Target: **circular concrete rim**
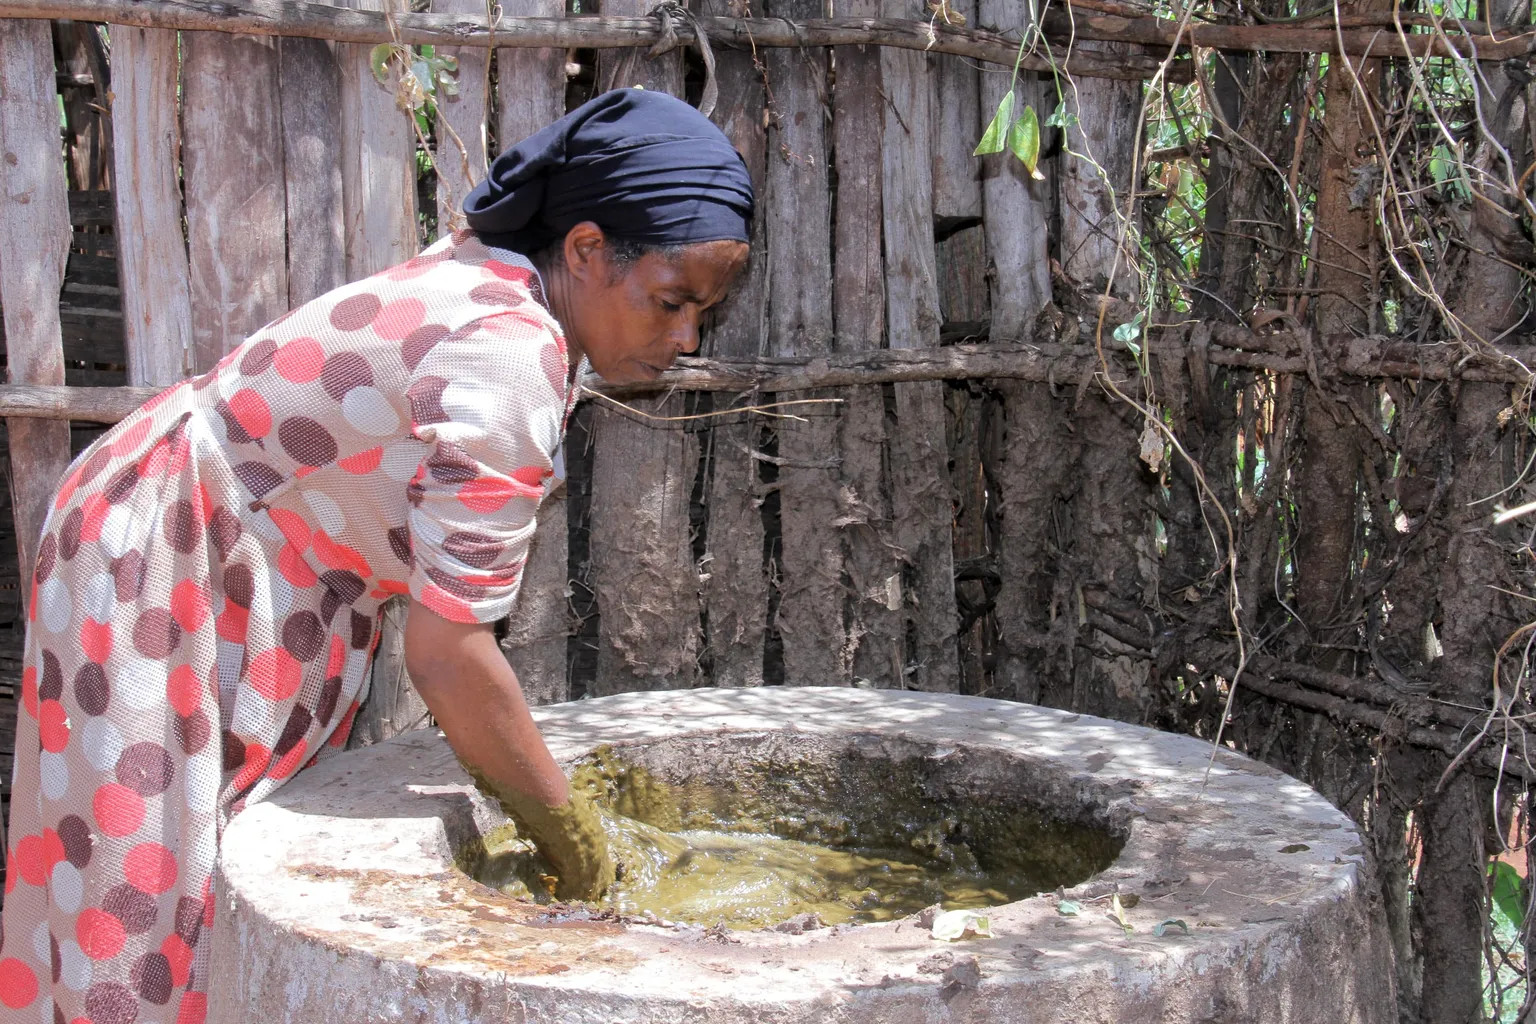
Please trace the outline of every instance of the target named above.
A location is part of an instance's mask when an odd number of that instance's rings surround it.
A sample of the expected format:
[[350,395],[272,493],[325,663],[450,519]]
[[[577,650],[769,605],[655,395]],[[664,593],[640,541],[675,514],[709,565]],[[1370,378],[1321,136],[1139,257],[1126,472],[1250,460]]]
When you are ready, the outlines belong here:
[[[931,746],[930,757],[962,747],[992,748],[1065,774],[1084,796],[1133,817],[1130,837],[1111,868],[1065,894],[1084,908],[1069,918],[1048,895],[991,910],[995,938],[943,945],[913,921],[841,927],[794,935],[768,931],[719,935],[701,928],[561,919],[477,885],[454,868],[453,849],[501,820],[472,787],[439,733],[419,732],[322,762],[231,822],[223,836],[214,942],[221,964],[268,932],[285,958],[409,965],[425,988],[433,977],[450,989],[557,996],[562,1004],[703,1003],[744,1008],[847,1001],[852,991],[966,984],[935,953],[977,957],[988,985],[1040,986],[1070,976],[1127,978],[1144,987],[1177,972],[1296,947],[1313,917],[1361,918],[1363,846],[1352,822],[1302,783],[1246,757],[1221,751],[1200,794],[1211,747],[1195,739],[1034,706],[954,695],[833,688],[774,688],[751,690],[686,690],[628,694],[537,709],[540,726],[558,760],[572,761],[600,745],[647,744],[674,738],[779,732],[810,736],[876,732]],[[1127,913],[1129,933],[1110,915],[1108,894],[1116,891],[1141,897]],[[241,976],[238,999],[257,1001],[261,978]],[[1154,927],[1167,917],[1185,921],[1189,935],[1172,925],[1159,938]]]

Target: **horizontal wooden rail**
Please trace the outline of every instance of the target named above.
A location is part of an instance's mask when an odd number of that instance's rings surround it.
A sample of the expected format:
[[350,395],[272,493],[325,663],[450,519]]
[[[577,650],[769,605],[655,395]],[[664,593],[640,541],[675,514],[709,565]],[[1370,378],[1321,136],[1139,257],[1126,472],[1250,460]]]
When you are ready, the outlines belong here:
[[[742,361],[685,358],[655,382],[616,386],[591,376],[582,382],[588,390],[617,398],[668,390],[687,391],[785,393],[826,388],[911,382],[995,378],[1073,385],[1092,375],[1101,363],[1091,345],[956,345],[933,349],[856,352],[804,359],[765,359]],[[1383,337],[1341,338],[1335,348],[1324,345],[1309,358],[1300,338],[1289,334],[1257,335],[1235,326],[1215,327],[1203,354],[1208,364],[1300,375],[1312,372],[1365,379],[1402,378],[1437,380],[1457,379],[1525,384],[1529,376],[1524,366],[1536,366],[1536,347],[1512,347],[1485,355],[1452,345],[1420,345]],[[158,392],[155,388],[0,385],[0,417],[28,417],[113,423],[121,419]],[[1182,332],[1169,332],[1154,340],[1154,353],[1178,352],[1181,360],[1189,348]],[[1117,372],[1131,373],[1128,355],[1119,351],[1112,357]]]
[[[648,17],[580,16],[566,18],[502,17],[493,23],[484,16],[429,13],[387,14],[292,0],[249,0],[240,4],[209,0],[5,0],[0,9],[1,18],[69,19],[153,28],[306,37],[365,44],[396,41],[406,44],[489,47],[602,48],[653,46],[661,35],[658,19]],[[804,20],[704,17],[697,19],[713,43],[747,47],[784,47],[871,44],[957,55],[1011,67],[1018,54],[1018,41],[1003,35],[923,20],[850,18]],[[1080,76],[1141,80],[1152,76],[1161,64],[1160,56],[1144,52],[1117,54],[1077,50],[1060,62],[1064,69]],[[1020,64],[1025,70],[1050,71],[1050,58],[1029,53]],[[691,25],[674,23],[676,38],[683,44],[695,40]]]

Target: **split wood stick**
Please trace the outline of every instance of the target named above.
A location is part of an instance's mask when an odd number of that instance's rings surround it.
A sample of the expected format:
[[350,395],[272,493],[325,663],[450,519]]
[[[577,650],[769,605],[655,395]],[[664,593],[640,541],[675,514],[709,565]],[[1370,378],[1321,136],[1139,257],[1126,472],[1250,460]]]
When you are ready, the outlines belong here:
[[[461,207],[466,195],[487,173],[487,116],[490,104],[489,49],[456,47],[441,49],[440,55],[455,58],[457,65],[457,94],[437,93],[437,127],[434,160],[437,176],[437,234],[439,238],[465,226]],[[485,0],[431,0],[435,13],[474,14],[485,10]],[[518,88],[526,88],[528,83],[518,82]]]
[[342,132],[340,69],[335,49],[320,39],[284,38],[280,50],[280,79],[282,136],[286,190],[289,306],[295,308],[346,283],[342,174],[339,140]]

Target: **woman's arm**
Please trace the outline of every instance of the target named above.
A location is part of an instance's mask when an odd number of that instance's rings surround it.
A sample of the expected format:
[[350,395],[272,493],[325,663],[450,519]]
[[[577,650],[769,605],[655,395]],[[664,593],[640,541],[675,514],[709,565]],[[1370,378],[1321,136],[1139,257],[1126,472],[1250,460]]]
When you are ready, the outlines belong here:
[[550,754],[532,718],[515,674],[495,642],[491,624],[461,624],[448,621],[413,599],[405,631],[405,659],[411,680],[461,761],[481,785],[492,793],[551,863],[559,878],[558,895],[564,898],[596,898],[613,882],[614,869],[599,822],[587,800],[571,793],[566,778]]

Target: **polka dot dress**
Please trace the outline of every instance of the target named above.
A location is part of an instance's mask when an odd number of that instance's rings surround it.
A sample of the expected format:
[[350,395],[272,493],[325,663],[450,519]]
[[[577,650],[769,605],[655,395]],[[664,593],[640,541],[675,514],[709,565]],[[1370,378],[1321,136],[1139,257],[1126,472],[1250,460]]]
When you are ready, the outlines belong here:
[[463,234],[444,240],[404,265],[321,297],[262,329],[206,375],[171,388],[100,439],[69,470],[49,514],[32,583],[0,945],[0,1021],[33,1024],[202,1024],[210,976],[211,876],[223,826],[244,806],[269,794],[322,753],[343,746],[363,691],[384,600],[406,592],[450,621],[492,621],[509,612],[570,405],[566,351],[559,326],[544,308],[536,274],[528,261]]

